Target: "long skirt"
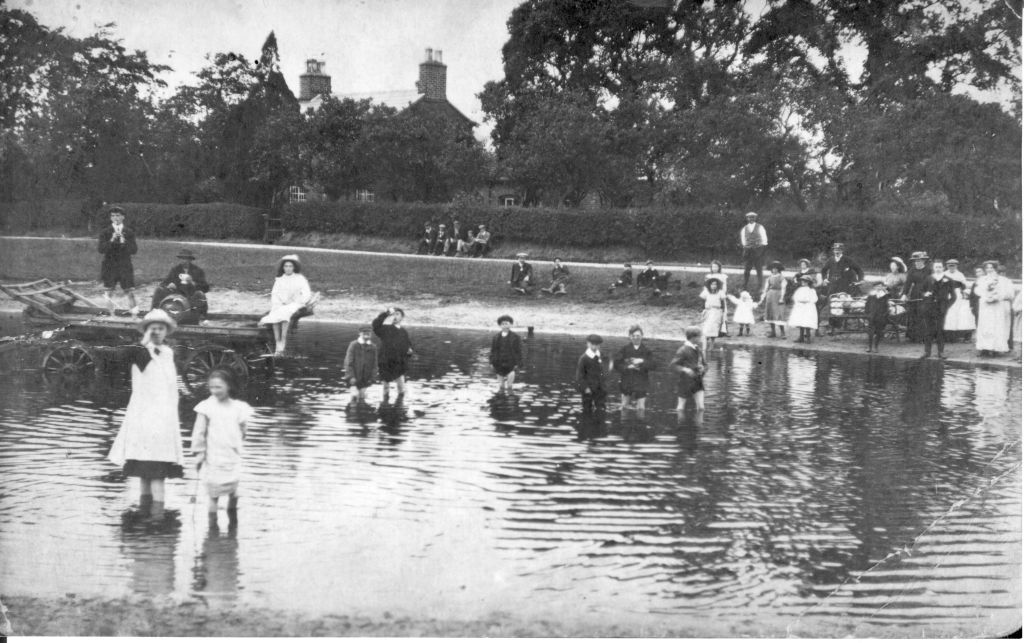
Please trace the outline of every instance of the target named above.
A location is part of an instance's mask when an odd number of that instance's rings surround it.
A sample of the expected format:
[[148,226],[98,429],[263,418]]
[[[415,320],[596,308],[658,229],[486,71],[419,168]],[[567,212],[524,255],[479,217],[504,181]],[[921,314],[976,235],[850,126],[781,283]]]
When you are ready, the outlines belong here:
[[978,322],[976,336],[976,349],[981,350],[1006,352],[1010,350],[1008,346],[1011,326],[1011,303],[1005,299],[994,303],[980,301]]
[[947,312],[945,317],[943,329],[947,331],[970,331],[974,330],[976,326],[974,316],[971,310],[969,301],[961,298],[956,300],[950,307]]
[[779,299],[780,291],[773,290],[769,290],[765,305],[765,322],[773,324],[778,324],[783,325],[787,323],[786,307],[786,303],[780,303]]
[[789,326],[797,328],[817,329],[818,325],[818,313],[816,303],[794,303],[791,310],[790,317],[788,322]]

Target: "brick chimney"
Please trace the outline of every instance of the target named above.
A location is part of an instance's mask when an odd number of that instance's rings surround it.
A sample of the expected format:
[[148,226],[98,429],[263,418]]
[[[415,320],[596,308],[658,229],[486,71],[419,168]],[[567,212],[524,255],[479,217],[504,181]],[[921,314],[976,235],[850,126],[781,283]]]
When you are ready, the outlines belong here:
[[300,88],[298,100],[303,101],[308,101],[319,95],[331,95],[331,76],[324,73],[323,70],[325,65],[324,61],[309,58],[306,62],[306,73],[300,76]]
[[419,66],[419,80],[416,84],[417,91],[424,95],[425,100],[446,100],[446,66],[442,60],[442,50],[435,50],[426,48],[426,59]]

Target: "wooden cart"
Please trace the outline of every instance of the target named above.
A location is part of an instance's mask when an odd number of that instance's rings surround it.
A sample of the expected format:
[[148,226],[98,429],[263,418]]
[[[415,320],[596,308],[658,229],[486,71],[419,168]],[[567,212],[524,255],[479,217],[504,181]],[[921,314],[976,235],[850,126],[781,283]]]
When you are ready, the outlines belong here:
[[[829,334],[834,334],[860,332],[867,332],[868,324],[865,309],[866,297],[855,297],[842,293],[830,295],[825,311],[827,315],[824,321],[839,320],[838,326],[829,326]],[[906,312],[903,302],[896,299],[890,299],[885,336],[898,342],[902,334],[906,333]]]
[[[30,321],[47,323],[58,328],[45,334],[51,345],[44,352],[41,365],[44,377],[50,383],[60,379],[92,380],[99,369],[124,361],[125,348],[139,342],[138,320],[122,309],[111,313],[65,285],[44,279],[24,284],[0,285],[0,291],[25,305],[25,314]],[[274,344],[272,329],[258,325],[259,315],[225,314],[208,314],[202,324],[180,324],[171,339],[179,372],[186,387],[192,392],[204,388],[209,371],[218,368],[229,369],[244,383],[252,374],[271,369]]]

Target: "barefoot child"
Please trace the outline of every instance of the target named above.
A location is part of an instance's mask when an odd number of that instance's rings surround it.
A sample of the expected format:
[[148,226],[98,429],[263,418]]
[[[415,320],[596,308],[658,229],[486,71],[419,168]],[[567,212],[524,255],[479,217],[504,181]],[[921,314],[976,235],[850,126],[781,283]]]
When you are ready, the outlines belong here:
[[350,343],[346,352],[344,367],[345,379],[351,389],[352,401],[364,401],[367,388],[375,381],[377,375],[378,351],[371,338],[372,328],[362,326],[359,330],[359,337]]
[[114,463],[123,466],[125,476],[140,478],[139,514],[155,522],[164,518],[164,479],[182,477],[183,450],[179,426],[177,375],[172,348],[166,344],[166,338],[175,330],[175,323],[165,311],[158,309],[146,314],[138,325],[142,335],[140,345],[131,347],[128,356],[131,371],[132,391],[123,421],[107,457]]
[[621,407],[624,409],[633,403],[639,413],[643,413],[645,409],[645,403],[649,388],[649,372],[657,367],[653,353],[650,347],[643,343],[644,333],[639,325],[632,325],[628,331],[630,342],[620,349],[614,359],[612,369],[620,374]]
[[396,382],[399,397],[405,395],[405,377],[408,370],[408,362],[414,352],[408,332],[401,326],[404,319],[404,311],[400,308],[389,308],[372,321],[373,332],[381,339],[381,345],[378,361],[380,378],[383,380],[384,396],[389,396],[391,382]]
[[752,299],[751,295],[746,291],[742,291],[739,297],[727,295],[728,300],[734,304],[733,321],[738,324],[739,328],[738,336],[743,336],[745,331],[747,336],[750,336],[750,331],[752,326],[755,322],[755,317],[754,312],[756,304]]
[[497,393],[511,392],[515,381],[516,369],[522,367],[522,345],[521,338],[511,330],[513,319],[510,315],[501,315],[496,321],[502,330],[493,337],[489,360],[497,375],[499,387]]
[[672,362],[672,368],[679,376],[677,391],[678,398],[677,411],[681,412],[685,411],[688,401],[692,399],[697,412],[704,412],[704,395],[703,376],[706,369],[706,364],[703,352],[700,345],[703,332],[700,326],[690,326],[685,331],[686,341],[676,354]]
[[197,458],[197,471],[203,476],[209,499],[208,512],[210,524],[216,524],[219,497],[223,495],[228,495],[227,512],[231,523],[237,522],[238,485],[241,475],[243,445],[246,432],[246,426],[253,409],[243,401],[233,399],[234,376],[224,369],[213,369],[208,376],[208,389],[211,395],[195,407],[196,418],[192,436],[192,449]]

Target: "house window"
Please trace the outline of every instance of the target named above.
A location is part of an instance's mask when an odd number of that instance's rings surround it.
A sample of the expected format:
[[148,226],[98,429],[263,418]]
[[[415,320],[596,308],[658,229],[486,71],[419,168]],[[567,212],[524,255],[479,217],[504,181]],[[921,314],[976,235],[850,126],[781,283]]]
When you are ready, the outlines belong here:
[[291,186],[289,189],[289,203],[306,202],[306,191],[302,187],[298,186]]
[[374,192],[367,190],[357,190],[355,195],[357,201],[362,202],[374,202],[375,198]]
[[503,207],[511,207],[516,205],[515,201],[515,197],[507,196],[503,198]]

